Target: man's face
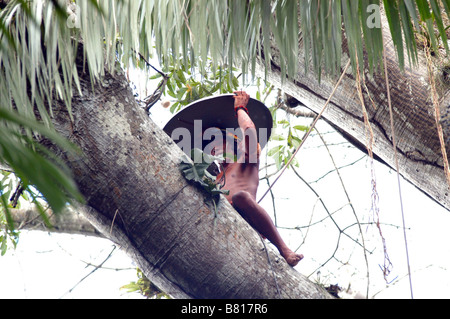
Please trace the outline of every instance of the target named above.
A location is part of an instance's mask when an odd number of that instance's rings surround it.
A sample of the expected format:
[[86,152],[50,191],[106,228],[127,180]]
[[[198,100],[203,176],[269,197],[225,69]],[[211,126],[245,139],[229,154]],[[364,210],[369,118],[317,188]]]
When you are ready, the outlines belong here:
[[211,155],[228,157],[224,155],[230,155],[234,154],[235,151],[233,146],[232,146],[230,142],[227,142],[225,138],[223,138],[222,141],[214,141],[212,145]]
[[216,128],[209,128],[203,132],[204,148],[204,152],[212,155],[218,157],[223,157],[227,163],[236,162],[236,156],[238,149],[239,145],[237,137],[233,134],[222,129]]

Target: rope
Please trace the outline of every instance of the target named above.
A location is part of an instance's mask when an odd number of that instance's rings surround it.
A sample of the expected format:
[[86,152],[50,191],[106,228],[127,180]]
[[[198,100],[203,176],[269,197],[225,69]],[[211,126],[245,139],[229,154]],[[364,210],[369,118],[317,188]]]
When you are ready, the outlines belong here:
[[340,77],[338,81],[334,87],[333,90],[330,95],[325,104],[322,108],[320,112],[314,119],[309,129],[305,134],[302,139],[301,143],[292,155],[287,163],[284,167],[283,169],[274,181],[269,187],[268,189],[263,195],[258,202],[259,203],[260,203],[278,180],[289,166],[292,161],[314,128],[317,122],[320,118],[324,112],[335,92],[340,83],[344,76],[350,64],[350,60],[349,60],[344,68]]
[[403,232],[405,245],[407,265],[411,299],[413,299],[413,292],[411,275],[408,246],[406,232],[405,220],[404,213],[401,188],[400,179],[399,169],[398,156],[395,136],[393,115],[392,108],[390,92],[389,79],[388,75],[386,54],[385,50],[385,46],[383,44],[383,57],[386,86],[390,118],[391,131],[392,137],[392,141],[394,152],[395,162],[397,174],[397,178],[399,195],[400,205],[403,227]]

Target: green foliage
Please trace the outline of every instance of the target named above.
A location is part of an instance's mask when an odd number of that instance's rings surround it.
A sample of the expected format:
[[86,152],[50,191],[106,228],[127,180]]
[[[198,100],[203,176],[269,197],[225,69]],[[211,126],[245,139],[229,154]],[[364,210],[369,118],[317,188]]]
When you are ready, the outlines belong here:
[[[53,153],[38,142],[43,136],[65,152],[70,153],[78,152],[75,147],[55,132],[51,125],[52,107],[55,98],[64,99],[70,112],[73,83],[78,85],[78,78],[74,68],[75,48],[70,31],[65,26],[67,16],[59,1],[35,1],[29,2],[12,0],[0,13],[0,163],[11,169],[21,182],[22,194],[30,195],[48,224],[43,207],[37,199],[42,194],[55,213],[59,213],[67,203],[74,199],[82,202],[82,198],[65,166]],[[16,233],[9,208],[9,198],[11,187],[5,188],[2,182],[1,188],[0,217],[4,223],[2,239],[2,254],[8,237],[12,238],[12,243],[16,242]],[[39,193],[34,192],[34,186]]]
[[220,185],[215,183],[215,177],[207,171],[208,167],[216,160],[219,161],[223,161],[223,158],[210,155],[203,152],[199,149],[195,148],[191,151],[191,158],[188,158],[185,154],[179,166],[182,173],[185,178],[190,181],[197,183],[212,196],[216,196],[220,194],[228,194],[229,191],[220,189]]
[[[284,165],[286,165],[292,156],[292,155],[301,143],[301,139],[299,136],[299,132],[306,132],[310,129],[306,126],[298,125],[292,126],[289,121],[285,119],[277,121],[275,116],[274,119],[274,124],[277,128],[276,133],[272,134],[271,141],[275,142],[278,141],[278,145],[274,146],[270,149],[268,151],[267,155],[273,158],[275,162],[278,171]],[[298,167],[299,165],[295,157],[290,164]]]
[[191,181],[199,185],[210,195],[213,204],[216,218],[217,214],[217,205],[220,198],[219,195],[222,194],[229,195],[229,190],[222,190],[220,185],[215,181],[215,177],[207,171],[208,167],[216,160],[220,162],[223,161],[223,158],[210,155],[205,153],[201,149],[194,148],[191,152],[191,158],[188,158],[185,153],[179,167],[184,177],[189,181]]
[[[0,126],[0,157],[2,161],[12,168],[15,173],[21,180],[25,188],[29,185],[34,185],[43,195],[55,211],[58,212],[70,201],[70,196],[74,196],[75,199],[82,200],[80,195],[65,166],[49,151],[34,140],[17,132],[21,127],[32,131],[48,138],[60,147],[68,152],[74,153],[78,152],[74,145],[73,145],[61,137],[54,131],[35,121],[24,118],[12,111],[8,111],[0,108],[0,119],[4,125]],[[61,193],[62,190],[68,193]],[[5,120],[8,125],[5,125]]]
[[270,84],[268,81],[264,80],[261,79],[261,77],[257,77],[256,82],[257,91],[256,92],[256,99],[260,101],[265,104],[267,99],[270,95],[274,89],[274,85]]
[[0,251],[1,255],[4,255],[9,247],[15,248],[19,240],[20,231],[16,227],[13,221],[13,217],[11,213],[11,208],[20,209],[23,204],[27,205],[34,204],[47,228],[51,228],[52,226],[45,211],[48,209],[46,199],[31,185],[26,185],[13,173],[9,171],[4,171],[0,170],[0,227],[0,244],[1,248]]
[[[19,133],[26,130],[47,138],[67,152],[74,154],[78,152],[75,147],[52,130],[34,120],[21,117],[15,112],[0,108],[0,163],[6,164],[20,180],[21,194],[23,198],[29,198],[35,204],[47,226],[51,226],[46,215],[42,203],[37,199],[42,195],[45,200],[52,208],[55,213],[61,212],[66,205],[74,199],[82,203],[83,200],[66,167],[55,155],[30,136]],[[11,179],[7,185],[3,185],[10,176],[9,172],[4,172],[0,190],[1,199],[0,206],[0,219],[3,220],[4,232],[1,248],[5,248],[6,239],[10,237],[13,243],[17,242],[17,234],[10,211],[10,205],[9,201],[13,191]],[[39,192],[34,191],[35,187]]]
[[[77,8],[78,24],[71,28],[61,27],[64,22],[65,3],[61,1],[36,1],[28,6],[26,2],[12,0],[5,12],[5,16],[19,5],[18,13],[37,12],[27,27],[32,28],[32,23],[42,24],[45,37],[34,27],[36,36],[32,42],[32,55],[30,71],[48,83],[58,85],[58,91],[66,98],[70,97],[71,88],[68,84],[77,83],[77,74],[73,67],[73,49],[77,43],[71,39],[83,39],[87,62],[93,78],[101,77],[105,63],[113,73],[117,52],[127,68],[130,60],[138,66],[139,62],[133,54],[138,50],[144,57],[151,57],[155,51],[162,65],[168,68],[172,60],[187,66],[189,60],[204,74],[207,68],[217,69],[221,65],[230,67],[239,66],[245,79],[246,73],[254,72],[257,56],[263,56],[268,70],[272,56],[271,39],[280,53],[278,62],[282,75],[295,76],[298,71],[299,35],[301,30],[306,66],[311,62],[316,76],[320,77],[322,71],[331,74],[339,73],[341,64],[343,31],[346,39],[354,67],[357,55],[359,61],[363,61],[363,45],[366,51],[366,58],[372,70],[381,63],[383,44],[380,24],[374,27],[368,24],[368,19],[379,18],[380,8],[383,3],[400,64],[404,66],[403,39],[411,62],[416,62],[417,50],[413,36],[414,32],[422,32],[418,24],[422,22],[426,25],[433,47],[437,48],[439,38],[443,46],[447,48],[443,11],[449,14],[450,1],[424,0],[393,0],[271,1],[197,0],[175,1],[160,0],[150,1],[123,1],[117,0],[93,1],[75,1]],[[67,52],[60,62],[65,70],[65,79],[43,76],[53,69],[49,67],[55,62],[56,52]],[[50,60],[41,60],[37,43],[41,40],[51,43]],[[3,46],[18,45],[14,32],[5,32]],[[9,20],[5,19],[0,30],[8,31],[10,27]],[[46,72],[40,72],[39,65],[46,65]],[[64,44],[67,50],[55,50]],[[433,31],[436,26],[438,37]],[[374,5],[379,9],[371,11]],[[36,91],[36,98],[41,94]],[[43,23],[52,20],[51,24]]]
[[[374,18],[379,21],[381,6],[383,2],[393,40],[396,47],[400,66],[404,65],[404,47],[402,41],[404,37],[406,47],[411,63],[417,63],[417,50],[413,36],[414,32],[423,32],[417,27],[420,21],[426,24],[434,47],[438,47],[438,38],[434,36],[433,27],[437,28],[442,45],[447,49],[445,29],[440,2],[436,0],[342,0],[322,1],[318,0],[304,1],[274,1],[193,0],[180,2],[176,1],[167,3],[163,1],[141,2],[141,9],[136,5],[136,19],[128,18],[129,21],[140,21],[140,10],[151,17],[152,26],[145,30],[154,32],[155,46],[161,61],[166,65],[170,56],[189,58],[203,71],[206,67],[207,56],[211,57],[214,64],[239,65],[245,76],[249,71],[254,72],[257,56],[261,55],[265,57],[266,69],[269,69],[272,53],[270,41],[274,40],[274,45],[280,52],[278,63],[281,69],[282,79],[287,75],[292,77],[297,74],[298,45],[300,28],[303,41],[307,71],[310,63],[316,76],[320,77],[323,71],[330,74],[340,72],[341,63],[343,31],[347,40],[353,66],[356,67],[356,56],[360,62],[366,58],[372,71],[381,64],[383,46],[381,25],[372,26],[368,24],[368,19]],[[449,0],[442,1],[444,10],[449,14]],[[366,50],[365,58],[363,54],[363,46]]]
[[135,283],[134,281],[128,284],[121,287],[120,290],[126,290],[127,293],[137,292],[139,293],[148,299],[152,298],[157,299],[166,298],[164,299],[169,299],[170,297],[162,291],[156,286],[147,278],[145,276],[141,270],[137,269],[138,280]]
[[[167,72],[168,80],[163,94],[168,95],[175,100],[170,109],[173,114],[178,111],[183,107],[195,101],[215,94],[232,93],[239,87],[239,80],[234,74],[237,70],[234,68],[221,65],[215,66],[208,57],[209,65],[205,68],[201,74],[198,69],[193,68],[189,57],[187,58],[181,57],[178,62],[171,59],[170,64],[164,71]],[[162,74],[157,74],[149,79],[153,80],[161,78]]]
[[5,255],[10,244],[15,248],[18,242],[19,236],[19,232],[15,229],[9,210],[8,200],[11,193],[13,189],[12,180],[8,180],[10,173],[5,173],[0,183],[0,227],[1,225],[0,234],[0,256]]
[[[404,46],[412,63],[417,63],[417,48],[413,34],[422,31],[420,24],[425,25],[435,52],[440,42],[447,49],[447,39],[443,16],[444,11],[449,15],[450,1],[424,0],[391,0],[273,1],[195,0],[177,1],[157,0],[153,1],[95,0],[70,2],[77,9],[69,17],[66,11],[67,2],[62,0],[44,1],[27,1],[11,0],[0,16],[0,57],[0,66],[5,72],[0,75],[2,101],[14,101],[20,112],[31,114],[34,103],[46,125],[50,123],[51,108],[46,109],[43,102],[47,100],[51,106],[55,94],[66,102],[69,110],[73,87],[79,87],[78,72],[74,64],[78,40],[82,40],[86,60],[91,77],[96,80],[103,75],[105,64],[110,72],[114,72],[116,60],[119,56],[126,67],[132,62],[139,67],[138,52],[148,59],[156,52],[158,59],[171,76],[168,93],[179,101],[172,106],[174,112],[185,103],[215,92],[216,83],[206,76],[208,68],[218,81],[234,81],[224,73],[239,65],[245,80],[247,72],[254,72],[258,57],[263,56],[268,70],[273,46],[281,52],[276,62],[281,67],[282,81],[286,75],[293,77],[297,74],[300,30],[307,72],[312,61],[312,69],[318,78],[323,72],[333,74],[340,73],[343,33],[346,37],[354,71],[357,57],[361,65],[365,57],[372,71],[381,63],[383,46],[381,25],[372,26],[367,23],[374,16],[380,20],[380,7],[383,2],[393,40],[396,47],[400,66],[404,65]],[[200,69],[200,80],[178,65],[187,66]],[[32,95],[27,96],[22,89],[28,81]],[[187,76],[186,86],[180,87],[177,80]],[[72,26],[67,23],[73,15],[77,23]],[[379,10],[370,11],[373,6]],[[14,68],[18,61],[20,68]],[[434,28],[439,31],[435,36]]]

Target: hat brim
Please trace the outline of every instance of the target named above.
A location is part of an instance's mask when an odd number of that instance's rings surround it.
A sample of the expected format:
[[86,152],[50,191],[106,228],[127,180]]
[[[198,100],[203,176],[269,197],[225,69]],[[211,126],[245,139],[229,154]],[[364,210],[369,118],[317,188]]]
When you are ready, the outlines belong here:
[[[196,101],[190,104],[173,116],[165,126],[163,130],[173,139],[175,143],[180,142],[181,138],[177,139],[173,134],[174,130],[180,128],[186,128],[190,133],[192,149],[194,144],[195,132],[198,136],[198,127],[194,133],[194,121],[201,120],[202,129],[199,131],[202,132],[208,128],[216,127],[224,129],[228,129],[235,130],[239,128],[238,121],[234,109],[234,94],[225,94],[217,96],[204,98]],[[261,149],[266,145],[271,133],[273,123],[272,116],[268,108],[261,102],[250,97],[247,107],[250,117],[255,125]]]

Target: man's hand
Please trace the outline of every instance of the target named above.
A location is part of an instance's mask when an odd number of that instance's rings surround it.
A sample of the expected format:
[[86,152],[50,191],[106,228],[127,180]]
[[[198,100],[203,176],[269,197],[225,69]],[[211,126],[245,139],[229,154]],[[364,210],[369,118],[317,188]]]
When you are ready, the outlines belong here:
[[237,115],[237,111],[240,109],[242,109],[248,113],[248,111],[246,107],[248,103],[250,97],[246,92],[242,91],[235,91],[234,94],[235,94],[233,97],[235,101],[234,102],[234,109]]

